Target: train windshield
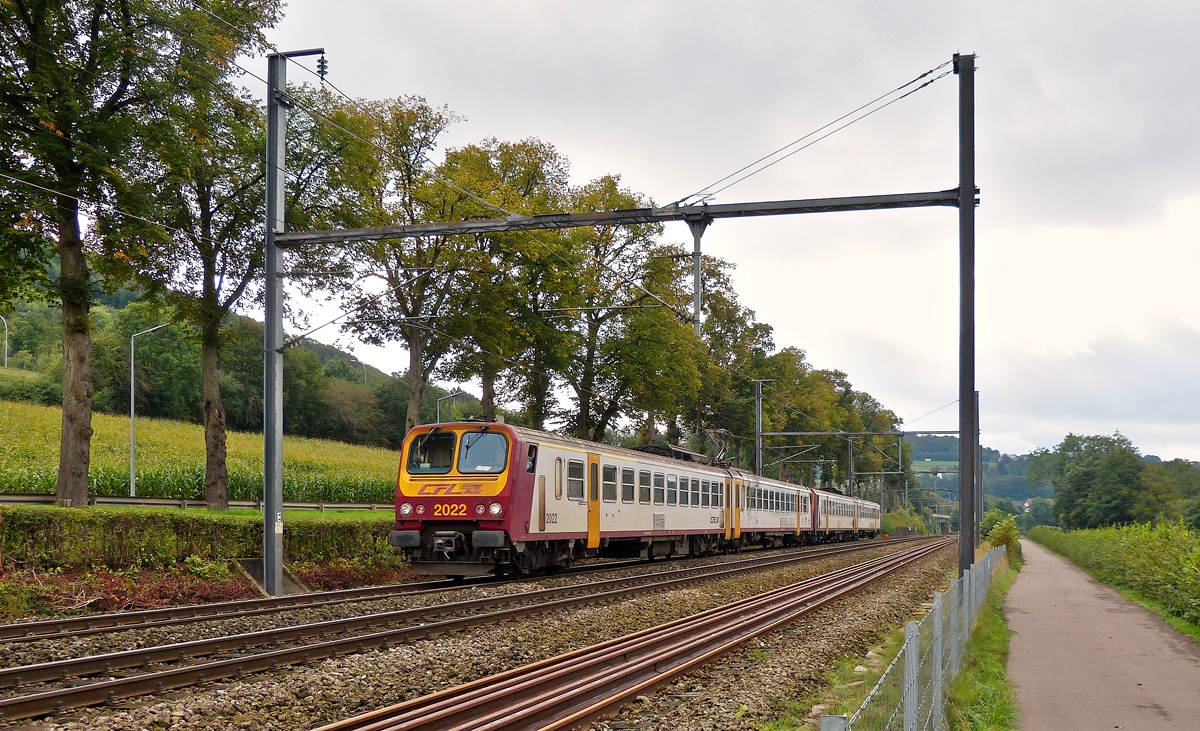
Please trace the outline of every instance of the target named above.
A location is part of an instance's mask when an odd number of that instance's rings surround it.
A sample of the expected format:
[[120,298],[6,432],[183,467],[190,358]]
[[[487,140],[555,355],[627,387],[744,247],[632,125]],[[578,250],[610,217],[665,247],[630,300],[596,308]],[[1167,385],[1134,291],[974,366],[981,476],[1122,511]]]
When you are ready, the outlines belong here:
[[490,431],[463,433],[458,462],[458,471],[463,474],[474,473],[499,473],[504,471],[507,462],[508,440],[504,434]]
[[411,474],[444,474],[449,472],[453,463],[456,439],[455,433],[446,431],[433,431],[416,437],[410,442],[407,464],[407,471]]

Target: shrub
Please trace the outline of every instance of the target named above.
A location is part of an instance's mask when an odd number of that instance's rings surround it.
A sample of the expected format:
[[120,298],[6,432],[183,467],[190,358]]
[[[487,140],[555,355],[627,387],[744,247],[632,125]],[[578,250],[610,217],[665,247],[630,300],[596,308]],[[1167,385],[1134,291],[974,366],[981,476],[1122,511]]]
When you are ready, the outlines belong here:
[[1066,532],[1042,526],[1030,529],[1029,538],[1066,557],[1090,572],[1102,581],[1131,589],[1161,604],[1170,612],[1193,622],[1200,622],[1200,532],[1190,530],[1183,522],[1159,525],[1141,524]]
[[1009,560],[1015,563],[1021,559],[1020,534],[1016,516],[1003,514],[990,527],[986,534],[980,534],[994,546],[1006,545]]
[[[183,564],[192,572],[211,571],[210,563],[227,564],[230,559],[262,556],[262,519],[258,515],[197,510],[117,508],[62,508],[46,506],[0,506],[0,560],[37,568],[105,566],[112,569]],[[382,511],[378,513],[348,517],[315,513],[311,516],[292,517],[285,523],[284,554],[288,561],[317,561],[337,557],[371,559],[395,553],[387,540],[394,523],[394,512]]]

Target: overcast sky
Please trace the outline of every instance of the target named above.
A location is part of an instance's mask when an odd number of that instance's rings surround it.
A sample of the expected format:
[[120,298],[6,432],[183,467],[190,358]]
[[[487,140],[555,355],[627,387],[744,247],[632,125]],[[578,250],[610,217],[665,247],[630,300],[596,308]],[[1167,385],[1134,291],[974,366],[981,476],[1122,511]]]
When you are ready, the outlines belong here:
[[[991,3],[597,2],[324,2],[293,0],[270,39],[283,49],[326,47],[332,81],[354,96],[373,98],[418,94],[467,118],[450,132],[448,144],[538,136],[570,158],[576,184],[610,172],[660,204],[678,199],[960,53],[977,52],[977,89],[978,373],[984,443],[1011,453],[1057,444],[1066,433],[1125,433],[1147,453],[1200,460],[1200,311],[1195,284],[1200,262],[1200,147],[1195,40],[1200,34],[1200,3],[1024,2]],[[836,368],[910,422],[957,397],[957,215],[954,208],[717,221],[704,236],[704,251],[736,263],[734,281],[744,303],[775,328],[777,344],[802,347],[817,367]],[[722,194],[717,202],[939,190],[957,185],[957,80],[953,75]],[[405,369],[403,349],[357,347],[358,355],[389,373]],[[955,429],[958,409],[950,407],[912,423],[915,428]],[[686,225],[670,224],[668,240],[689,241]]]

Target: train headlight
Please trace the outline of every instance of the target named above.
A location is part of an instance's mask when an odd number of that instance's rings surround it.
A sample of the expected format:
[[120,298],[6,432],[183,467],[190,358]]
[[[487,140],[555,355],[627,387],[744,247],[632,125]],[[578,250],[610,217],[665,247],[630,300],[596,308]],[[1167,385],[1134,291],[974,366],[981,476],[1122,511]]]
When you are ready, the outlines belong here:
[[426,511],[426,506],[423,504],[418,504],[415,509],[416,515],[423,515]]
[[491,516],[499,516],[503,509],[500,503],[493,502],[489,506],[488,510]]
[[480,516],[484,515],[486,509],[484,505],[481,503],[475,506],[475,510],[476,514]]
[[412,514],[413,510],[412,504],[405,502],[400,505],[399,509],[400,515],[406,517]]

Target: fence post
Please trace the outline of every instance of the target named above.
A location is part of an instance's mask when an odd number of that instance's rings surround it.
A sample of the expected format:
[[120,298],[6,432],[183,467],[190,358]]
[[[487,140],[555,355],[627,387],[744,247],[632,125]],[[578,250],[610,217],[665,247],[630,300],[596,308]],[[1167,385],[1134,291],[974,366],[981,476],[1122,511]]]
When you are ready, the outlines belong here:
[[943,635],[943,596],[942,592],[936,592],[934,598],[933,605],[931,611],[931,618],[933,622],[932,668],[931,687],[932,693],[931,716],[933,731],[941,731],[943,724],[943,664],[944,658]]
[[919,622],[909,621],[905,626],[904,664],[903,731],[917,731],[919,688],[919,662],[920,658],[919,641]]
[[959,591],[960,591],[958,578],[952,578],[948,592],[949,602],[948,610],[949,626],[948,638],[949,644],[949,674],[948,681],[953,679],[958,671],[958,645],[957,640],[959,628],[959,613],[958,608],[960,604]]
[[848,727],[848,715],[820,715],[820,731],[846,731]]
[[965,650],[971,629],[971,616],[970,609],[973,566],[965,571],[962,578],[962,592],[961,621],[958,654],[961,670],[961,664],[965,659]]

